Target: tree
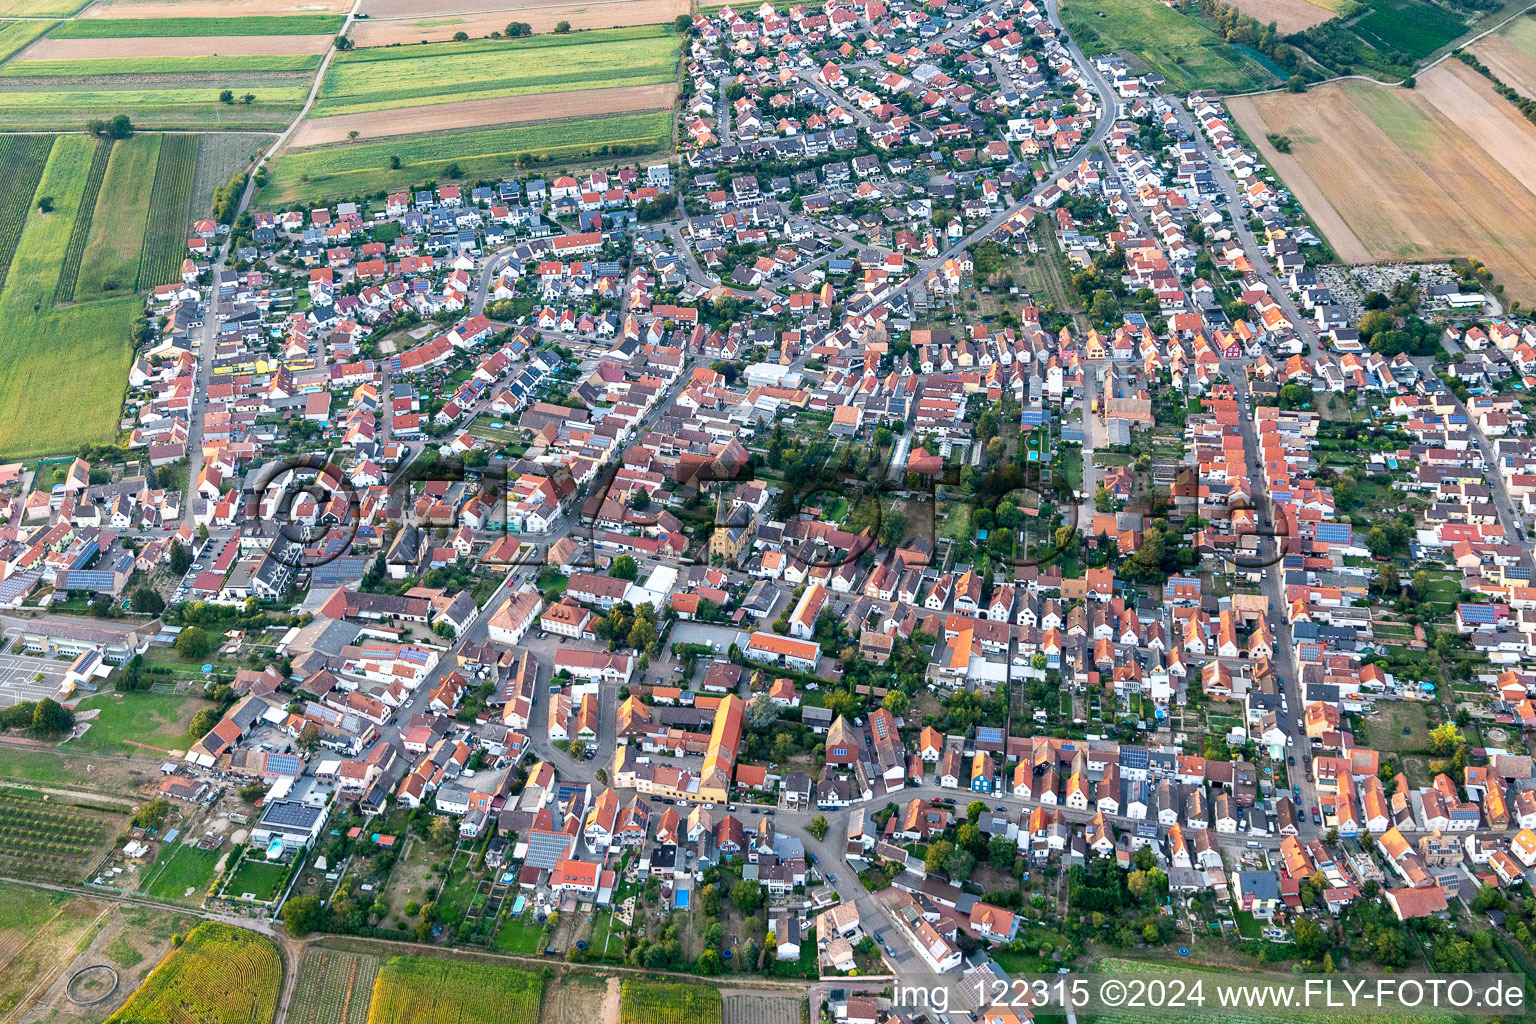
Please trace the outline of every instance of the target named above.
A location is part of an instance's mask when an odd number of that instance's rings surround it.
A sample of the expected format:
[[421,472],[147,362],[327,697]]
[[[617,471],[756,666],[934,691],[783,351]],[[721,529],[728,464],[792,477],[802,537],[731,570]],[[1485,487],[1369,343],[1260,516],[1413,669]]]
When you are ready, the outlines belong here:
[[347,136],[349,142],[354,141],[360,136],[360,131],[353,129],[348,131]]
[[284,904],[281,914],[283,922],[291,936],[299,938],[321,928],[326,918],[326,911],[317,895],[301,895],[292,897]]
[[227,104],[232,104],[234,100],[234,95],[232,90],[226,89],[219,93],[219,102]]
[[46,697],[36,702],[29,732],[36,737],[50,737],[69,732],[74,724],[74,713],[51,698]]
[[1309,917],[1302,916],[1298,918],[1293,928],[1293,939],[1297,949],[1304,959],[1315,960],[1327,953],[1327,938],[1321,927]]
[[109,121],[106,129],[108,137],[118,140],[126,139],[132,136],[134,130],[129,114],[117,114]]
[[1016,842],[1003,835],[992,836],[987,845],[987,859],[993,866],[1003,870],[1009,870],[1014,863],[1017,852]]
[[401,158],[397,155],[391,155],[389,158],[389,167],[393,170],[398,170],[401,166]]
[[954,845],[947,840],[939,839],[929,844],[924,859],[924,866],[928,872],[934,873],[942,869],[946,858],[954,851]]
[[196,659],[204,657],[213,649],[215,640],[212,635],[199,626],[189,626],[184,628],[178,636],[174,644],[177,653],[188,659]]
[[743,880],[734,884],[731,890],[731,901],[745,913],[750,914],[762,907],[763,903],[763,891],[760,883],[750,880]]
[[779,720],[779,706],[765,693],[759,693],[747,706],[745,717],[747,726],[751,731],[760,732],[768,730]]
[[1431,749],[1433,753],[1442,756],[1452,754],[1464,741],[1461,732],[1453,722],[1446,722],[1434,727],[1430,731]]
[[51,213],[54,208],[54,198],[50,195],[46,195],[39,198],[37,202],[37,208],[40,213]]
[[894,715],[901,716],[905,714],[910,705],[910,700],[905,692],[895,689],[890,689],[882,700],[881,706]]
[[452,845],[458,839],[458,830],[451,818],[446,816],[438,816],[433,819],[428,829],[428,837],[431,842],[442,848],[446,848]]
[[967,821],[974,824],[987,809],[986,803],[979,800],[973,800],[967,806],[966,813]]
[[352,49],[355,45],[346,35],[340,35],[335,38],[334,44],[337,50],[345,52]]
[[615,578],[630,581],[634,581],[638,576],[638,565],[633,556],[624,553],[614,560],[610,568],[610,575]]
[[968,879],[975,865],[975,857],[969,852],[963,849],[955,848],[948,853],[944,859],[943,867],[952,883],[959,883]]
[[627,638],[629,646],[639,651],[646,651],[656,643],[658,637],[656,627],[652,621],[642,616],[637,616]]
[[808,831],[819,841],[824,840],[829,830],[830,826],[825,816],[819,814],[806,826]]
[[692,21],[690,16],[686,14],[680,14],[675,17],[673,25],[674,31],[680,34],[687,32],[692,27]]
[[184,574],[192,563],[192,555],[179,541],[173,540],[169,550],[169,566],[172,573],[178,575]]
[[571,32],[571,26],[569,22],[562,20],[556,24],[553,31],[557,34],[565,34]]
[[320,733],[316,724],[312,722],[306,724],[296,740],[296,745],[305,753],[313,754],[320,744]]
[[189,728],[190,735],[202,737],[218,724],[222,716],[215,708],[202,708],[194,715]]
[[424,943],[432,938],[435,924],[437,909],[437,903],[433,901],[425,904],[421,907],[421,915],[414,932],[416,940]]
[[699,972],[706,975],[718,975],[722,969],[722,963],[718,952],[713,949],[705,949],[696,962],[696,967]]
[[1301,93],[1306,91],[1306,81],[1300,74],[1290,76],[1287,82],[1287,88],[1290,93]]
[[524,22],[518,22],[514,21],[509,23],[504,30],[504,34],[510,38],[518,38],[530,36],[532,33],[531,24]]
[[245,105],[249,105],[253,104],[256,98],[254,93],[247,92],[241,96],[241,102]]
[[649,508],[652,502],[651,495],[644,487],[638,488],[631,496],[629,502],[629,507],[634,510],[642,512]]
[[159,797],[142,806],[132,819],[133,826],[138,828],[155,831],[164,825],[169,815],[171,808],[169,800],[164,797]]
[[165,609],[165,601],[150,585],[142,584],[132,590],[130,597],[130,608],[135,612],[146,614],[157,615]]

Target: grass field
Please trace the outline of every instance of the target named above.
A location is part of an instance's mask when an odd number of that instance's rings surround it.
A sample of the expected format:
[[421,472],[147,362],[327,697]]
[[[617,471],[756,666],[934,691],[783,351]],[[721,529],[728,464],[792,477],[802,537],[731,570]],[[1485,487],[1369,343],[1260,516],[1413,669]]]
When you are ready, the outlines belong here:
[[641,981],[626,979],[622,985],[620,1024],[720,1024],[722,1016],[722,999],[718,989],[699,985]]
[[[1274,95],[1233,100],[1229,107],[1242,126],[1345,260],[1418,260],[1471,255],[1483,260],[1506,289],[1505,299],[1536,299],[1536,270],[1528,256],[1536,242],[1536,130],[1470,70],[1453,61],[1422,76],[1414,91],[1351,80],[1317,87],[1302,95]],[[1265,139],[1269,133],[1291,137],[1290,153],[1280,155]],[[1342,225],[1346,238],[1332,229]]]
[[367,1024],[379,959],[368,955],[320,948],[309,951],[304,957],[294,997],[287,1018],[290,1024]]
[[1352,24],[1354,33],[1377,49],[1394,49],[1416,59],[1422,59],[1468,30],[1465,22],[1440,6],[1418,0],[1372,0],[1370,11]]
[[311,54],[284,55],[166,56],[146,56],[80,60],[14,60],[0,67],[0,79],[73,77],[108,78],[119,76],[164,75],[195,75],[288,72],[311,72],[317,69],[322,56]]
[[479,40],[356,50],[338,55],[329,66],[313,113],[318,117],[468,100],[659,83],[675,80],[681,39],[664,26],[645,26],[577,34],[537,36],[522,40]]
[[53,38],[99,38],[302,35],[328,35],[336,33],[342,26],[344,18],[332,15],[290,15],[275,17],[238,17],[216,18],[176,17],[146,18],[84,18],[68,21],[53,33]]
[[146,223],[151,211],[150,195],[165,136],[150,133],[136,135],[115,145],[106,170],[74,292],[74,298],[86,300],[124,292],[133,288],[137,279]]
[[153,756],[153,752],[123,746],[129,741],[172,750],[182,749],[194,739],[187,731],[192,718],[201,709],[215,706],[210,702],[195,698],[137,693],[123,694],[108,692],[91,696],[78,705],[77,712],[98,711],[86,733],[62,746],[66,750]]
[[54,295],[54,303],[59,304],[73,302],[80,267],[91,228],[104,177],[115,143],[109,140],[99,140],[96,144],[83,193],[77,208]]
[[289,865],[282,862],[269,862],[262,857],[259,851],[250,850],[236,868],[223,890],[225,895],[239,899],[249,892],[255,900],[266,901],[275,897],[288,872]]
[[0,60],[7,59],[34,41],[56,23],[42,20],[0,21]]
[[151,196],[142,230],[142,246],[135,263],[135,287],[143,291],[171,281],[176,277],[184,256],[192,189],[200,142],[195,137],[184,135],[169,135],[164,138],[150,183]]
[[0,406],[8,411],[0,420],[0,451],[14,458],[73,450],[84,444],[111,441],[116,435],[126,375],[131,356],[127,329],[140,304],[136,298],[111,299],[58,309],[51,308],[64,254],[86,186],[97,143],[87,136],[61,136],[55,140],[34,195],[53,197],[54,210],[45,214],[33,208],[26,219],[0,297],[0,319],[7,327],[0,349]]
[[192,845],[176,842],[163,849],[155,864],[148,869],[140,886],[140,891],[154,898],[173,901],[196,900],[206,889],[214,874],[218,861],[224,854],[221,850],[203,851]]
[[[587,157],[652,152],[670,143],[671,116],[668,112],[542,122],[510,128],[466,130],[353,145],[283,153],[273,162],[267,184],[257,196],[261,208],[284,207],[326,198],[347,197],[439,177],[450,164],[457,163],[466,179],[512,173],[520,156],[534,162],[577,161]],[[392,170],[389,165],[391,156],[399,156],[401,167]]]
[[506,917],[495,936],[495,947],[504,952],[534,956],[540,952],[539,942],[544,930],[543,926],[534,921],[526,913],[520,918]]
[[[310,86],[307,76],[285,73],[262,78],[217,75],[161,75],[55,78],[24,77],[7,79],[8,88],[0,93],[0,129],[17,130],[57,128],[78,129],[86,119],[128,113],[139,130],[163,128],[259,128],[285,123],[302,104]],[[237,99],[232,103],[219,102],[219,93],[228,88]],[[247,105],[239,99],[248,93],[255,98]]]
[[1227,93],[1251,91],[1271,86],[1276,81],[1260,64],[1223,42],[1201,24],[1155,0],[1066,0],[1060,8],[1063,20],[1086,54],[1095,55],[1118,50],[1129,52],[1168,80],[1169,92],[1178,93],[1205,90]]
[[543,979],[531,972],[484,964],[452,961],[428,957],[405,956],[388,959],[379,970],[367,1024],[435,1024],[450,1020],[458,1024],[501,1024],[506,1021],[532,1021],[538,1019]]
[[0,959],[0,1016],[9,1016],[37,986],[40,979],[48,977],[90,942],[90,927],[106,905],[99,901],[60,894],[48,894],[29,886],[0,883]]
[[206,921],[192,930],[180,947],[172,951],[109,1020],[117,1024],[159,1021],[193,1024],[268,1024],[274,1016],[283,972],[282,961],[274,944],[256,932]]

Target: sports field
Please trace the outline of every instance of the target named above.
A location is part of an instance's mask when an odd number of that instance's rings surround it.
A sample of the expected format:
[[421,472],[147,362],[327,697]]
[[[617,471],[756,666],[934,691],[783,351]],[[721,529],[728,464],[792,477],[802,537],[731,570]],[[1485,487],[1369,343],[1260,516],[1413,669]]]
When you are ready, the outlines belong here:
[[[1423,76],[1414,91],[1357,81],[1330,83],[1300,95],[1282,93],[1228,101],[1234,116],[1309,212],[1342,258],[1353,262],[1473,256],[1485,262],[1510,299],[1536,300],[1536,269],[1529,257],[1536,245],[1536,129],[1469,68],[1453,60]],[[1278,154],[1265,138],[1271,133],[1290,137],[1291,152]]]
[[476,40],[412,46],[360,49],[338,55],[329,66],[313,114],[318,117],[482,99],[675,82],[681,38],[662,26],[643,26],[577,34],[540,36],[516,40]]
[[1065,0],[1060,7],[1064,22],[1085,53],[1091,56],[1114,51],[1125,51],[1168,80],[1168,92],[1183,94],[1200,89],[1230,94],[1271,87],[1277,80],[1254,60],[1222,41],[1198,22],[1154,0]]
[[1498,32],[1485,37],[1470,47],[1472,53],[1490,68],[1501,81],[1528,97],[1536,98],[1536,18],[1523,17],[1515,19]]
[[54,309],[53,302],[75,221],[85,193],[97,142],[87,136],[61,136],[53,142],[34,197],[52,197],[53,210],[43,214],[30,202],[0,298],[0,321],[7,325],[0,343],[0,406],[8,411],[0,420],[0,452],[15,457],[74,450],[83,444],[110,441],[115,437],[130,356],[128,326],[141,303],[135,298],[110,299]]
[[[514,173],[520,159],[526,163],[557,161],[574,163],[583,159],[654,152],[670,145],[671,113],[644,113],[531,123],[523,126],[445,132],[368,143],[283,152],[271,165],[266,186],[257,195],[257,205],[265,209],[282,208],[323,199],[354,196],[440,177],[453,164],[466,180]],[[398,157],[399,168],[391,168],[391,157]]]

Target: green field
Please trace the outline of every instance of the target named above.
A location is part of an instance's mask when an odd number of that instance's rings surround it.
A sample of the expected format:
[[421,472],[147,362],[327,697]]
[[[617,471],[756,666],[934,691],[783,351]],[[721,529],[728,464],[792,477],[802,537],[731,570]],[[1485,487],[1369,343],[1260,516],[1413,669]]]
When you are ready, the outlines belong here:
[[167,56],[130,57],[70,60],[65,59],[15,60],[0,67],[0,78],[56,77],[101,79],[119,76],[247,73],[298,72],[315,71],[322,58],[319,54],[300,55]]
[[147,219],[150,213],[150,194],[165,137],[157,134],[141,134],[115,144],[108,163],[73,297],[85,300],[132,290],[138,277],[140,253]]
[[255,900],[264,901],[276,898],[290,866],[282,862],[266,861],[259,850],[251,849],[246,854],[223,889],[224,895],[234,898],[241,898],[247,893],[253,894]]
[[530,915],[525,913],[521,918],[508,917],[503,921],[494,938],[495,947],[504,952],[528,956],[537,955],[540,951],[539,943],[544,930],[543,926],[530,919]]
[[1458,37],[1468,29],[1465,22],[1440,6],[1415,0],[1374,0],[1370,11],[1353,23],[1353,31],[1362,39],[1378,49],[1396,50],[1415,59],[1422,59]]
[[56,23],[42,20],[0,21],[0,60],[7,59],[34,41]]
[[567,35],[542,35],[520,40],[479,40],[410,46],[360,49],[338,55],[328,67],[313,113],[318,117],[477,99],[661,83],[675,80],[681,39],[664,26],[640,26]]
[[10,264],[30,209],[36,186],[43,172],[53,140],[45,136],[2,136],[0,140],[0,178],[8,184],[0,198],[0,289],[4,285]]
[[168,695],[106,692],[86,698],[76,707],[79,713],[98,711],[85,734],[62,745],[63,750],[155,756],[155,752],[123,747],[129,741],[172,750],[183,750],[194,738],[187,732],[192,718],[199,710],[215,706],[202,699]]
[[55,304],[73,302],[80,267],[106,171],[115,143],[109,140],[99,140],[96,144],[83,192],[76,213],[54,295]]
[[220,850],[204,851],[195,846],[178,842],[163,849],[157,861],[146,871],[139,890],[152,898],[175,901],[190,900],[196,902],[205,891],[214,874],[218,862],[223,854]]
[[344,18],[338,15],[290,15],[269,17],[198,18],[194,17],[146,18],[85,18],[68,21],[52,34],[52,38],[106,38],[299,35],[333,35],[343,26]]
[[460,1024],[500,1024],[511,1021],[537,1021],[544,979],[531,972],[480,963],[469,963],[426,957],[403,956],[390,958],[380,969],[373,993],[373,1004],[368,1018],[369,1024],[439,1024],[445,1020]]
[[166,136],[161,146],[152,181],[151,199],[142,231],[142,247],[135,264],[135,287],[145,290],[174,280],[185,257],[188,223],[192,219],[191,194],[200,143],[196,137],[178,134]]
[[1204,90],[1228,93],[1251,91],[1272,86],[1276,80],[1255,61],[1225,43],[1199,23],[1155,0],[1064,0],[1060,13],[1067,28],[1089,57],[1123,49],[1168,80],[1166,92],[1181,93]]
[[52,303],[68,242],[87,182],[97,142],[86,136],[61,136],[55,140],[35,195],[53,198],[54,211],[44,214],[33,207],[25,222],[0,298],[0,321],[7,325],[0,351],[0,407],[8,411],[0,420],[0,452],[15,458],[74,450],[84,444],[111,441],[116,435],[127,371],[131,358],[128,328],[141,303],[132,296],[54,309]]
[[650,982],[626,979],[622,985],[620,1024],[720,1024],[722,1017],[722,998],[719,990],[711,987],[678,983]]
[[109,1020],[117,1024],[136,1024],[154,1021],[175,1021],[190,1024],[269,1024],[275,1013],[284,968],[276,945],[256,932],[207,921],[192,929],[181,946],[173,950]]
[[[554,121],[496,129],[477,129],[283,153],[272,164],[267,183],[256,198],[260,207],[269,209],[331,198],[360,195],[386,188],[409,185],[440,176],[450,164],[457,164],[466,179],[513,173],[520,156],[532,161],[578,161],[584,158],[646,153],[669,146],[672,114],[663,112]],[[390,169],[390,157],[398,155],[401,167]]]
[[[0,129],[78,128],[89,117],[107,118],[123,112],[130,115],[136,128],[263,128],[286,123],[302,105],[309,88],[309,79],[301,75],[282,74],[267,78],[231,78],[218,75],[201,76],[207,84],[199,86],[194,75],[117,76],[98,78],[65,79],[25,77],[7,79],[7,89],[0,92]],[[237,101],[225,104],[217,99],[222,89],[232,90]],[[251,104],[239,101],[246,93],[255,96]]]
[[85,6],[87,0],[0,0],[0,17],[16,17],[29,18],[60,17],[74,14]]

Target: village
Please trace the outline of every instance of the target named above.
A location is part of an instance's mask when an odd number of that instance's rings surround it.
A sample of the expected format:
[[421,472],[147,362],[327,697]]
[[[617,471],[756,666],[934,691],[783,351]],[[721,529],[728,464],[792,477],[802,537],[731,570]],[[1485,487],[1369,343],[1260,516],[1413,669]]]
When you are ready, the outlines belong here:
[[141,795],[156,809],[76,879],[102,892],[157,895],[276,926],[580,962],[832,983],[827,1014],[857,1024],[918,1014],[891,997],[891,979],[933,976],[953,994],[951,1018],[1014,1024],[1029,1012],[993,1003],[993,979],[1081,966],[1087,950],[1221,946],[1251,960],[1458,971],[1532,970],[1536,801],[1529,730],[1536,729],[1536,448],[1527,421],[1536,374],[1536,328],[1455,263],[1339,269],[1302,209],[1213,97],[1174,95],[1118,55],[1085,57],[1046,4],[839,2],[823,8],[728,7],[694,15],[684,59],[680,160],[449,183],[194,227],[179,282],[155,289],[129,380],[128,452],[0,467],[1,694],[69,709],[69,743],[103,727],[98,694],[175,694],[213,701],[186,749],[141,744],[157,769]]

